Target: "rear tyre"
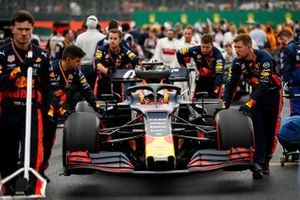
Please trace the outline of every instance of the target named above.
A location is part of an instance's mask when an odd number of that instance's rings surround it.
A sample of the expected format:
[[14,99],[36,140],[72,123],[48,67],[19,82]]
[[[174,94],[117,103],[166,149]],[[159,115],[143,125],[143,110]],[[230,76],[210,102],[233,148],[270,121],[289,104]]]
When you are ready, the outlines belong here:
[[227,109],[221,111],[217,113],[215,120],[216,120],[217,136],[217,148],[220,150],[227,150],[233,147],[234,148],[240,147],[247,148],[254,147],[254,131],[252,121],[250,117],[244,115],[237,110],[233,109]]

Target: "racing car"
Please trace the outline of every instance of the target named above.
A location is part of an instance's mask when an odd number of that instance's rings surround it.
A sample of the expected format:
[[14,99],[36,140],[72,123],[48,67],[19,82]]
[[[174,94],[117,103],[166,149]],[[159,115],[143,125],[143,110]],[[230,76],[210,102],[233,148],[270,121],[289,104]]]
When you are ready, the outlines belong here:
[[[187,72],[185,68],[177,69],[171,69],[161,63],[145,63],[132,70],[117,70],[111,77],[112,81],[130,82],[135,84],[127,89],[128,97],[123,101],[119,102],[112,99],[100,102],[103,109],[103,115],[96,114],[88,104],[84,101],[78,103],[75,112],[66,120],[63,132],[63,166],[65,175],[91,173],[98,171],[117,173],[142,174],[164,174],[209,171],[220,169],[231,171],[250,169],[253,165],[254,143],[253,126],[250,118],[233,109],[228,109],[213,113],[208,113],[205,108],[208,104],[218,106],[219,102],[212,102],[199,99],[193,102],[181,100],[181,88],[174,86],[171,82],[185,80]],[[209,125],[206,120],[209,115],[215,119],[214,125]]]

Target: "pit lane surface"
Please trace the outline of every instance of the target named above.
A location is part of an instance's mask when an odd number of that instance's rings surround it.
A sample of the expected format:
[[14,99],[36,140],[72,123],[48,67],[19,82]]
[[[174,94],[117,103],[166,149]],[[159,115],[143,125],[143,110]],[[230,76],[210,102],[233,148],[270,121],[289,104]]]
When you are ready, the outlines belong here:
[[[62,130],[58,129],[56,142],[50,163],[50,166],[46,173],[50,177],[51,181],[47,187],[47,199],[59,200],[68,199],[214,199],[240,199],[281,199],[288,200],[299,199],[299,191],[297,163],[288,163],[285,167],[281,167],[279,161],[282,152],[280,144],[278,145],[274,156],[271,162],[271,176],[264,176],[264,180],[253,180],[252,175],[250,171],[233,172],[219,171],[194,174],[186,174],[167,176],[139,176],[98,173],[87,175],[72,175],[67,177],[58,175],[62,172],[61,153],[62,149],[61,134]],[[282,116],[287,117],[289,106],[287,101],[285,101]]]

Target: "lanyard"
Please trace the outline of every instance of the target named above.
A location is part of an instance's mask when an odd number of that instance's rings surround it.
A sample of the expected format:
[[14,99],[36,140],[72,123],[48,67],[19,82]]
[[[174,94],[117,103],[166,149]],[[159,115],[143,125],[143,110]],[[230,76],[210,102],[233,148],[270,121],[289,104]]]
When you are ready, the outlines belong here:
[[64,71],[61,65],[61,62],[59,62],[59,66],[60,70],[65,82],[65,88],[68,88],[69,84],[68,80],[65,75]]
[[[24,61],[19,54],[14,44],[14,42],[12,42],[12,47],[14,52],[17,57],[21,62],[22,63],[24,63]],[[29,52],[32,48],[31,45],[29,45]]]
[[[114,68],[117,68],[118,66],[118,59],[119,55],[117,53],[117,58],[114,60],[111,54],[111,50],[110,49],[108,50],[109,56],[111,60],[114,64],[115,65]],[[120,48],[119,47],[118,52],[120,52]]]

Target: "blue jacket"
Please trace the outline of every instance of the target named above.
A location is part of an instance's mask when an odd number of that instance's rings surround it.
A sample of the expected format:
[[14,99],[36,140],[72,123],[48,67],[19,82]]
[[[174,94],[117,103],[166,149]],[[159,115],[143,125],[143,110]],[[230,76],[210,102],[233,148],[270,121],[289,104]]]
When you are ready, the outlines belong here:
[[288,82],[292,85],[296,85],[300,86],[300,43],[298,42],[292,41],[285,47],[281,48],[280,53],[280,71],[282,75],[284,82]]
[[252,94],[250,94],[250,98],[256,101],[261,97],[267,94],[268,91],[274,89],[281,89],[281,82],[279,78],[276,74],[276,63],[274,59],[270,55],[264,51],[260,50],[254,50],[255,55],[257,59],[249,61],[242,59],[237,58],[233,60],[233,62],[229,70],[229,76],[225,86],[225,91],[223,96],[223,100],[230,104],[238,84],[238,83],[242,77],[246,81],[252,86],[253,90]]
[[183,48],[179,49],[176,53],[177,59],[181,67],[186,67],[185,59],[183,58],[187,57],[191,57],[194,59],[197,69],[198,69],[200,78],[203,77],[210,77],[215,79],[215,81],[214,86],[219,88],[223,81],[224,67],[225,60],[224,59],[221,52],[215,47],[213,47],[212,54],[213,55],[206,55],[204,56],[201,51],[201,45],[197,45],[189,48]]

